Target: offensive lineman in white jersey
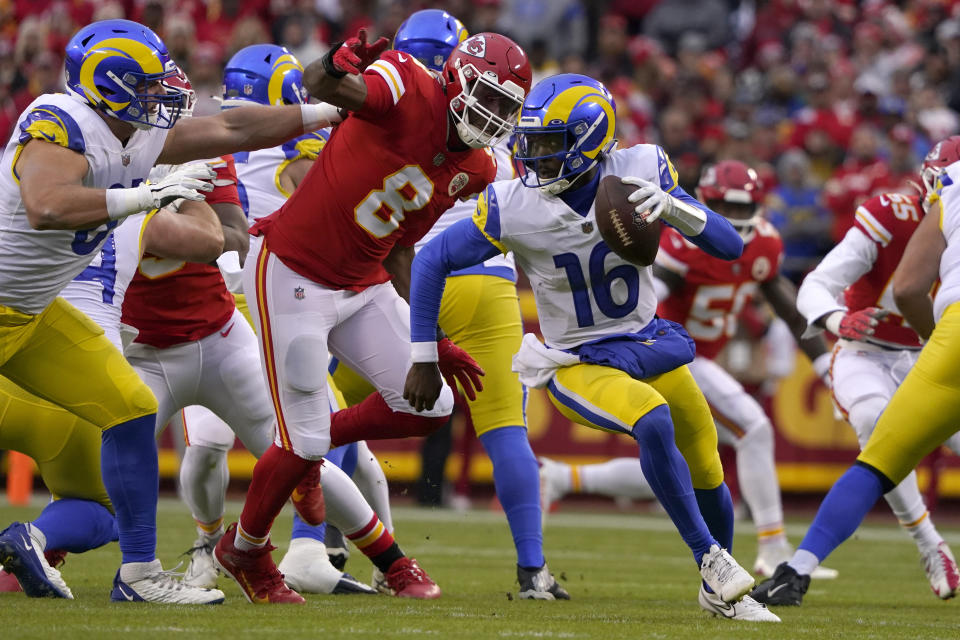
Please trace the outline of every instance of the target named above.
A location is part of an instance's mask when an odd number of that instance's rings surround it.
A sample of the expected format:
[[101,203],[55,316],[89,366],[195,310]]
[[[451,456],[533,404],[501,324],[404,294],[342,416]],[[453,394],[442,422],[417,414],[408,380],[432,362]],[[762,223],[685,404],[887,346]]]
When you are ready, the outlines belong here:
[[[208,169],[178,171],[156,184],[141,183],[157,160],[177,165],[193,159],[276,144],[303,131],[329,125],[337,114],[325,105],[273,108],[251,107],[215,116],[177,122],[184,96],[163,86],[162,81],[178,72],[160,39],[146,27],[126,20],[108,20],[84,27],[69,41],[66,52],[68,95],[44,94],[23,112],[0,164],[0,372],[27,391],[54,402],[103,429],[102,463],[103,479],[116,511],[123,562],[110,597],[122,601],[221,603],[221,592],[186,588],[174,589],[155,556],[156,536],[157,462],[153,426],[157,401],[107,338],[87,317],[56,296],[66,284],[85,269],[122,218],[184,197],[201,200]],[[4,551],[7,556],[29,556],[31,549],[25,544]]]
[[510,249],[531,282],[546,346],[528,334],[513,364],[523,383],[547,388],[552,402],[566,416],[580,424],[633,436],[638,442],[645,476],[691,550],[704,581],[698,597],[702,608],[725,617],[755,621],[780,621],[764,607],[745,596],[754,580],[725,549],[733,543],[733,510],[717,451],[717,435],[708,406],[685,365],[693,359],[692,341],[680,326],[654,317],[657,303],[650,267],[640,269],[612,253],[595,228],[593,204],[601,176],[612,175],[639,187],[629,198],[637,205],[637,217],[647,223],[660,218],[711,255],[732,260],[741,254],[744,244],[730,223],[689,196],[677,185],[675,171],[661,148],[645,144],[614,152],[615,105],[607,89],[597,81],[577,74],[563,74],[542,80],[526,97],[517,128],[518,157],[528,169],[523,179],[491,184],[481,196],[473,220],[454,224],[417,255],[414,262],[410,301],[412,360],[404,395],[415,409],[432,406],[441,388],[434,331],[446,274]]

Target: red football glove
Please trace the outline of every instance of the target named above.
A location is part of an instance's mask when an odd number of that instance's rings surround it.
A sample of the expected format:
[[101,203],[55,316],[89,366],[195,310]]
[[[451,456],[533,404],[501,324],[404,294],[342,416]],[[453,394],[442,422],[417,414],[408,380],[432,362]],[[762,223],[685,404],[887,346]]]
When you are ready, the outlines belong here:
[[472,401],[476,399],[476,392],[482,391],[483,387],[480,377],[486,374],[468,353],[456,345],[448,338],[444,338],[437,343],[438,355],[438,367],[450,386],[455,389],[457,384],[453,381],[459,382],[461,388],[468,399]]
[[390,46],[387,38],[382,37],[372,44],[367,44],[367,34],[365,29],[360,29],[357,35],[346,40],[333,54],[332,63],[337,70],[352,74],[360,74]]
[[873,335],[876,327],[881,319],[887,315],[889,311],[875,307],[869,307],[850,313],[846,313],[841,320],[839,326],[838,337],[850,340],[864,340]]

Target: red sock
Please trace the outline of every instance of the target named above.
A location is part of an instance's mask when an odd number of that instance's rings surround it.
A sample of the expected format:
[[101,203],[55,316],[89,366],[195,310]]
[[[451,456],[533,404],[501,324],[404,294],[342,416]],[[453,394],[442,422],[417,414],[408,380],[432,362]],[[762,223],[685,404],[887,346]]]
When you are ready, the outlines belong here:
[[386,573],[397,558],[403,557],[403,554],[392,535],[381,522],[378,516],[374,514],[371,520],[363,527],[357,531],[346,535],[382,572]]
[[360,403],[351,407],[334,412],[331,416],[331,448],[363,440],[371,440],[427,436],[443,426],[449,420],[449,416],[439,417],[427,417],[409,413],[393,411],[379,393],[373,393]]
[[304,459],[291,452],[272,444],[258,460],[254,468],[252,479],[240,518],[241,528],[248,534],[261,538],[268,536],[274,520],[294,490],[307,472],[317,462]]

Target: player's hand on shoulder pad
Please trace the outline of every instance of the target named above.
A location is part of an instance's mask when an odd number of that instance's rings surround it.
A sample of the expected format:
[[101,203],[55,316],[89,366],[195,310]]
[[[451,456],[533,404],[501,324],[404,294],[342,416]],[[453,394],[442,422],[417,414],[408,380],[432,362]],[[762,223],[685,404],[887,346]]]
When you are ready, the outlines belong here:
[[154,208],[159,208],[181,198],[197,201],[204,199],[203,192],[213,191],[214,186],[212,182],[216,174],[212,167],[205,163],[193,163],[181,166],[171,171],[165,176],[154,183],[141,184],[138,188],[146,192],[152,200]]
[[460,387],[470,401],[476,400],[476,393],[484,390],[480,377],[486,374],[469,354],[448,338],[444,338],[438,342],[437,348],[439,369],[452,388],[459,382]]
[[352,74],[360,74],[388,48],[389,42],[387,38],[382,37],[372,44],[367,42],[367,33],[365,29],[360,29],[357,35],[346,40],[334,53],[332,57],[333,66],[339,71]]
[[849,340],[866,340],[875,333],[875,328],[884,317],[890,313],[886,310],[876,307],[869,307],[853,312],[834,312],[827,321],[827,328],[838,337]]
[[621,183],[638,187],[635,191],[628,196],[628,201],[635,204],[635,210],[645,224],[649,224],[660,218],[669,202],[670,197],[658,184],[639,177],[626,176],[621,178]]
[[432,409],[442,390],[443,383],[437,363],[431,362],[413,363],[407,374],[404,388],[403,397],[418,412]]

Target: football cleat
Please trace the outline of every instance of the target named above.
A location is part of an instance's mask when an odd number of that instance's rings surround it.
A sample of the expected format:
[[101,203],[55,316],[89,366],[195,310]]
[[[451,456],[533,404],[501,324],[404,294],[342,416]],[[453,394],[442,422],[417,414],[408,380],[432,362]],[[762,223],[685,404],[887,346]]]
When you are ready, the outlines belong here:
[[[753,573],[764,578],[768,578],[772,577],[778,565],[784,562],[788,562],[793,556],[794,551],[792,547],[788,545],[767,549],[761,547],[753,567]],[[837,578],[839,572],[834,569],[818,566],[810,575],[811,579],[818,580],[831,580]]]
[[921,561],[933,592],[940,598],[945,600],[955,597],[960,586],[960,572],[951,550],[945,541],[941,541],[936,547],[931,548],[921,555]]
[[419,565],[414,558],[402,557],[393,562],[386,575],[374,568],[372,585],[377,591],[398,597],[403,597],[419,599],[435,599],[440,597],[441,590]]
[[555,579],[549,570],[546,563],[538,569],[528,570],[518,566],[517,571],[520,586],[519,599],[553,600],[570,600],[570,595]]
[[5,571],[14,575],[27,597],[51,597],[73,599],[73,594],[62,578],[60,572],[49,564],[43,553],[42,544],[34,534],[32,525],[14,522],[0,534],[0,561]]
[[275,547],[267,543],[264,547],[249,551],[242,551],[236,548],[234,543],[237,531],[237,523],[232,523],[214,549],[214,558],[219,569],[238,584],[249,602],[256,604],[281,603],[303,604],[305,601],[302,596],[287,587],[282,576],[273,562],[270,553]]
[[324,543],[308,538],[296,538],[291,541],[288,550],[278,567],[286,585],[300,593],[333,594],[377,594],[376,590],[358,581],[351,575],[338,570],[330,563]]
[[325,522],[325,503],[322,488],[320,482],[322,466],[322,459],[313,465],[291,494],[291,501],[298,514],[304,522],[311,526],[317,526]]
[[729,603],[722,600],[715,594],[709,592],[701,583],[698,599],[700,606],[706,611],[716,616],[720,616],[730,619],[757,622],[781,622],[780,618],[769,610],[765,605],[758,602],[748,595],[738,601]]
[[115,602],[146,602],[166,604],[220,604],[224,602],[224,594],[220,590],[194,587],[184,584],[173,571],[163,571],[159,559],[150,562],[152,571],[145,577],[127,582],[121,579],[120,570],[116,573],[110,599]]
[[544,457],[539,457],[540,496],[542,517],[543,524],[554,503],[563,498],[567,492],[564,488],[569,482],[565,480],[570,474],[569,465]]
[[798,606],[802,603],[803,596],[807,591],[811,580],[810,576],[798,574],[794,568],[785,562],[779,565],[774,573],[773,577],[760,583],[749,595],[759,602],[769,605]]
[[213,550],[219,538],[211,538],[201,535],[195,542],[194,546],[183,554],[190,556],[190,562],[184,574],[183,581],[188,586],[212,589],[216,587],[219,573],[214,560]]
[[737,601],[755,585],[755,579],[744,569],[735,560],[727,551],[714,544],[702,558],[700,572],[703,579],[720,599],[727,602]]

